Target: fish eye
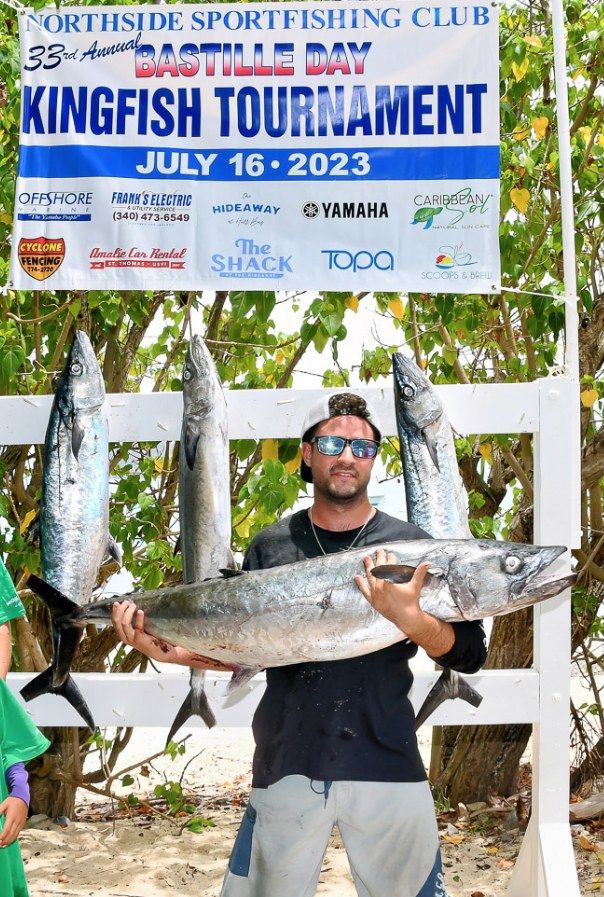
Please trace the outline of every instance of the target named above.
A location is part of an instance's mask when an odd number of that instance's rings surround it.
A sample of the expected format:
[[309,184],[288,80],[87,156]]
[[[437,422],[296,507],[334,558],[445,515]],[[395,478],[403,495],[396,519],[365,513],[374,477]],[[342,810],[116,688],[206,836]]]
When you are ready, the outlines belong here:
[[524,562],[520,557],[513,555],[509,555],[502,560],[502,566],[504,571],[512,574],[518,572],[524,566]]
[[412,398],[416,392],[415,388],[410,384],[405,384],[402,390],[403,395],[408,398]]
[[185,368],[183,374],[183,380],[187,381],[191,380],[193,375],[192,375],[191,371],[187,368]]
[[82,374],[83,370],[83,369],[82,365],[78,362],[73,362],[70,367],[70,372],[75,375],[78,376]]

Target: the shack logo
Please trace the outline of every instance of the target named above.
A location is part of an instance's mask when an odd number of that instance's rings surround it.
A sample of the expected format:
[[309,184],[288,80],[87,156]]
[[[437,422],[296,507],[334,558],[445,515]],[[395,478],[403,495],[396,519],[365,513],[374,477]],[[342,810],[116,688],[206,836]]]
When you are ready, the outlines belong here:
[[178,249],[174,248],[164,250],[157,248],[143,250],[136,247],[123,248],[119,247],[107,250],[95,247],[90,251],[90,269],[125,268],[180,269],[184,269],[186,264],[184,259],[187,249],[183,248]]
[[20,265],[29,276],[39,281],[46,280],[54,274],[64,261],[66,248],[64,238],[49,238],[41,236],[32,238],[21,238],[18,245],[18,257]]

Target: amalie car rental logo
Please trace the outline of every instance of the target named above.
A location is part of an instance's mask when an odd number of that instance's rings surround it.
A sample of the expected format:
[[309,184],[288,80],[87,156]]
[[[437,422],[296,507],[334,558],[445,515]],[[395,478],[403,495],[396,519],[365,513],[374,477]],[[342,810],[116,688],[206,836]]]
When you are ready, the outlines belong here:
[[55,273],[64,261],[66,248],[64,238],[33,237],[20,238],[18,246],[18,258],[22,268],[30,276],[39,281],[45,280]]

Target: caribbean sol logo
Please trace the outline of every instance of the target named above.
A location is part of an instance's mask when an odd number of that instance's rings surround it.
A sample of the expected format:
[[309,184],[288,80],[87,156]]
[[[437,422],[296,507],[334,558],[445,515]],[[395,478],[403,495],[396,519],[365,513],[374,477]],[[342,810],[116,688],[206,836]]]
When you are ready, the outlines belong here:
[[55,273],[64,261],[66,248],[64,238],[50,238],[41,236],[32,238],[21,238],[18,245],[18,257],[20,265],[27,274],[38,281],[46,280]]

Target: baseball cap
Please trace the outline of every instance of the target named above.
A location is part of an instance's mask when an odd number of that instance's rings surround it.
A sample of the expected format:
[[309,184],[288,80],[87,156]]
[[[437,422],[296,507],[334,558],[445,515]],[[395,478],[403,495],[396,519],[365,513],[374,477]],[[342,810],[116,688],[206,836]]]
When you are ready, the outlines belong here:
[[[354,393],[346,392],[324,396],[315,402],[308,410],[302,426],[301,439],[305,442],[305,437],[310,430],[318,424],[324,421],[335,417],[348,415],[362,418],[368,421],[377,432],[377,438],[381,440],[381,424],[373,406],[364,398]],[[312,482],[312,473],[310,467],[302,460],[300,468],[301,478],[307,482]]]

